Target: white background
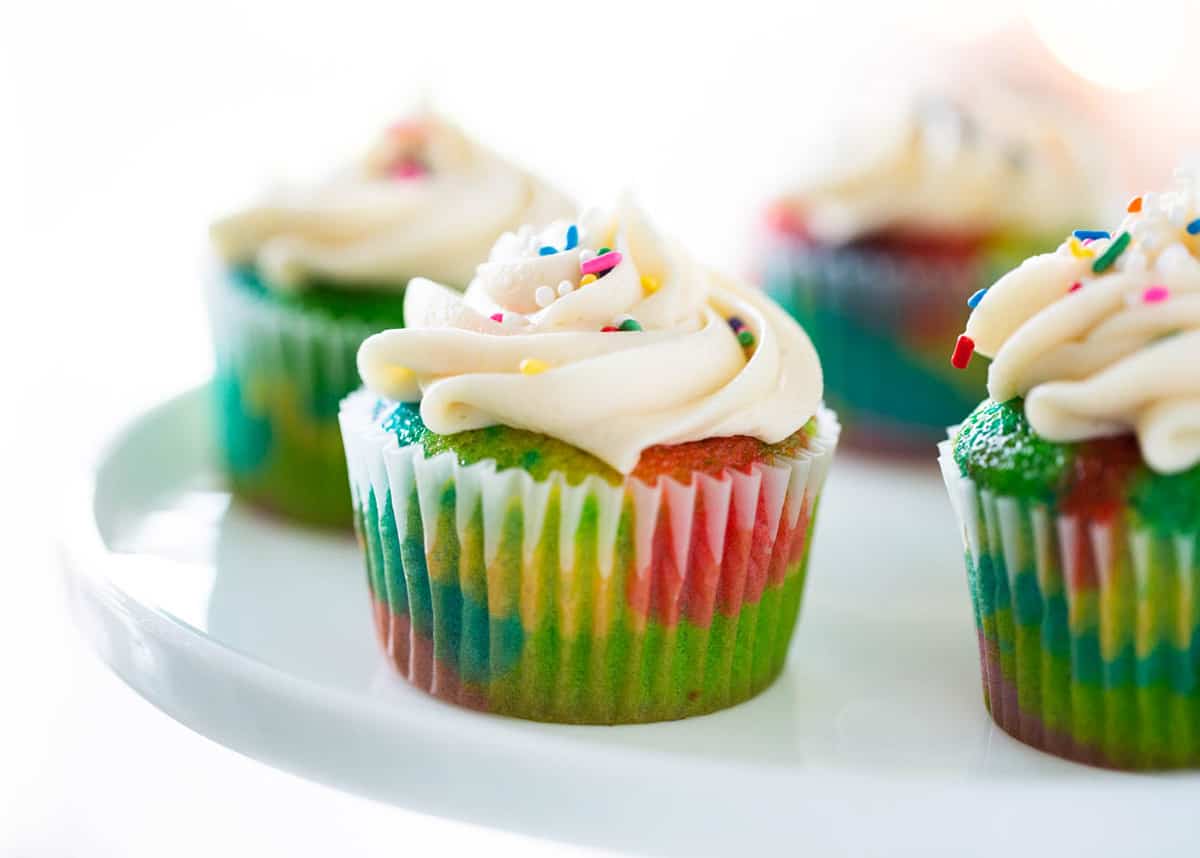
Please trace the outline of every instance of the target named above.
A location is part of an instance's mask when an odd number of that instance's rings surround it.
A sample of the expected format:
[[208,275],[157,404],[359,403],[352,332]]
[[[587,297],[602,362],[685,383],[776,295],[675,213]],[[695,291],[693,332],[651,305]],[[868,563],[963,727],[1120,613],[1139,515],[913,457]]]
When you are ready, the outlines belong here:
[[1121,190],[1163,177],[1196,131],[1195,61],[1181,56],[1197,30],[1187,2],[1055,3],[1032,10],[1039,29],[1076,68],[1105,83],[1154,87],[1127,95],[1090,86],[1059,67],[1021,24],[1020,10],[997,4],[920,3],[716,4],[341,3],[312,7],[293,3],[48,3],[0,9],[0,351],[5,401],[0,408],[0,682],[0,853],[21,855],[399,854],[560,854],[562,847],[382,807],[269,770],[192,734],[135,697],[83,650],[61,612],[53,550],[56,489],[73,478],[94,441],[134,410],[204,378],[210,363],[198,286],[208,219],[252,194],[269,176],[309,174],[354,151],[422,92],[478,136],[589,201],[632,187],[659,222],[710,261],[742,268],[762,200],[803,167],[840,104],[883,100],[905,71],[972,38],[985,38],[988,49],[964,56],[1025,66],[1052,79],[1096,117],[1122,162]]

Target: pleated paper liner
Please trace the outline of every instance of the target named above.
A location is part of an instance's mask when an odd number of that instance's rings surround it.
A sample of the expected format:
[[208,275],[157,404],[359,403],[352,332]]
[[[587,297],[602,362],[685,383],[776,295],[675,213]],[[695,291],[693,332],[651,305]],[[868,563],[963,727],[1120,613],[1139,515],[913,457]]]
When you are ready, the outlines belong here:
[[960,332],[969,295],[992,282],[989,267],[979,258],[932,258],[885,249],[825,248],[782,236],[770,242],[765,255],[764,290],[804,326],[821,356],[827,404],[836,410],[845,427],[845,444],[884,453],[927,454],[945,435],[945,427],[960,420],[985,395],[986,371],[981,365],[959,372],[949,367],[947,347]]
[[1053,754],[1084,763],[1123,769],[1155,769],[1199,766],[1200,757],[1200,530],[1167,535],[1135,525],[1128,510],[1102,520],[1058,513],[1043,503],[994,494],[961,475],[948,442],[942,443],[940,463],[963,532],[969,588],[975,615],[986,705],[996,723],[1015,738]]
[[314,525],[349,528],[352,522],[346,462],[337,421],[339,402],[361,384],[356,368],[356,352],[362,341],[380,328],[359,322],[322,316],[256,296],[222,273],[211,278],[207,292],[216,353],[216,372],[213,383],[217,437],[223,464],[237,496],[290,518]]
[[419,688],[458,704],[523,718],[570,723],[628,723],[675,719],[728,707],[760,693],[781,673],[800,607],[813,521],[840,427],[831,411],[819,415],[819,431],[801,456],[716,477],[697,475],[689,486],[663,477],[653,487],[632,478],[616,486],[594,476],[570,486],[559,472],[540,482],[518,468],[497,472],[492,461],[462,466],[449,452],[426,459],[418,445],[400,448],[394,436],[377,427],[375,397],[362,392],[347,399],[341,415],[359,530],[364,548],[378,636],[394,667]]

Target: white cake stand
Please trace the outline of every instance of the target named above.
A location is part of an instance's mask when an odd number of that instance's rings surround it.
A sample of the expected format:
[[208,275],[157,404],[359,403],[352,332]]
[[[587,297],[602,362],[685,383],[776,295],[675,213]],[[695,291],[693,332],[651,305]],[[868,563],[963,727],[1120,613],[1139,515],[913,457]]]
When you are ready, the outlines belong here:
[[993,727],[981,703],[974,637],[952,513],[932,461],[921,467],[867,463],[843,456],[836,462],[822,507],[803,613],[787,671],[765,695],[729,711],[681,722],[631,727],[578,727],[535,724],[457,709],[412,689],[391,673],[373,640],[361,560],[352,538],[296,529],[231,501],[212,465],[205,394],[195,389],[137,418],[107,447],[65,511],[63,543],[74,613],[89,642],[130,687],[180,722],[224,745],[274,766],[354,793],[424,811],[578,843],[661,854],[897,854],[903,844],[919,854],[986,855],[1037,847],[1075,854],[1128,849],[1151,855],[1195,844],[1200,775],[1136,776],[1093,770],[1030,750]]

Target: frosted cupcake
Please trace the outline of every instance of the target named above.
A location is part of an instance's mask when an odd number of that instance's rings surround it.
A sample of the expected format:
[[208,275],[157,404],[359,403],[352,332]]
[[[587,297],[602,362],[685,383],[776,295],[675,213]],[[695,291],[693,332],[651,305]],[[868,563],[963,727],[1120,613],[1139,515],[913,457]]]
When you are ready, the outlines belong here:
[[983,670],[985,702],[997,724],[1020,740],[1061,756],[1098,765],[1140,769],[1200,765],[1200,357],[1200,189],[1189,175],[1172,192],[1136,199],[1118,231],[1069,240],[1052,253],[1032,258],[995,284],[979,301],[955,350],[954,365],[965,366],[974,351],[991,357],[986,400],[941,447],[941,465],[962,527]]
[[845,128],[834,157],[772,208],[764,269],[766,291],[805,325],[821,355],[826,371],[826,398],[845,422],[848,444],[876,451],[908,452],[926,450],[983,395],[983,372],[951,373],[944,363],[944,343],[957,332],[964,301],[1027,256],[1054,248],[1074,225],[1092,225],[1100,200],[1095,159],[1063,111],[999,88],[913,98],[872,113],[872,124]]
[[462,289],[499,235],[530,220],[548,219],[571,212],[564,199],[523,171],[467,140],[457,129],[429,114],[389,128],[365,157],[313,187],[280,189],[256,205],[214,224],[211,236],[227,266],[208,289],[218,363],[215,378],[217,439],[224,463],[236,494],[289,516],[313,524],[349,526],[347,476],[336,420],[338,403],[358,385],[354,359],[358,346],[369,334],[403,325],[403,291],[410,278],[425,274]]
[[404,301],[408,327],[375,335],[363,344],[357,361],[367,388],[343,402],[341,418],[379,637],[394,666],[413,683],[445,699],[502,714],[559,722],[614,723],[674,719],[731,706],[765,689],[782,670],[798,613],[818,497],[839,434],[835,416],[821,406],[822,380],[816,353],[802,330],[761,293],[712,273],[655,233],[637,210],[624,205],[614,214],[595,213],[502,237],[464,295],[427,280],[414,280]]

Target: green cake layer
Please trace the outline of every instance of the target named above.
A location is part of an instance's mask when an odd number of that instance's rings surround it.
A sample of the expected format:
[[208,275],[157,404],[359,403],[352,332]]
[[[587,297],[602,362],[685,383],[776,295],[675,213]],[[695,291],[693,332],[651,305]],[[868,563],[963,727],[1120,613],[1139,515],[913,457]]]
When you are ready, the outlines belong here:
[[[494,426],[447,435],[442,435],[429,430],[420,416],[420,403],[399,403],[384,415],[380,403],[382,427],[396,436],[400,445],[420,444],[427,458],[445,452],[452,452],[462,466],[490,459],[496,461],[498,469],[521,468],[541,482],[556,472],[563,473],[572,486],[593,475],[617,486],[624,480],[620,473],[592,455],[571,445],[543,434],[502,426]],[[651,482],[659,475],[670,475],[686,483],[695,471],[716,474],[728,467],[744,469],[754,462],[769,463],[778,457],[791,458],[804,449],[816,430],[815,417],[782,443],[770,444],[744,436],[717,438],[684,444],[653,447],[644,452],[633,475]]]

